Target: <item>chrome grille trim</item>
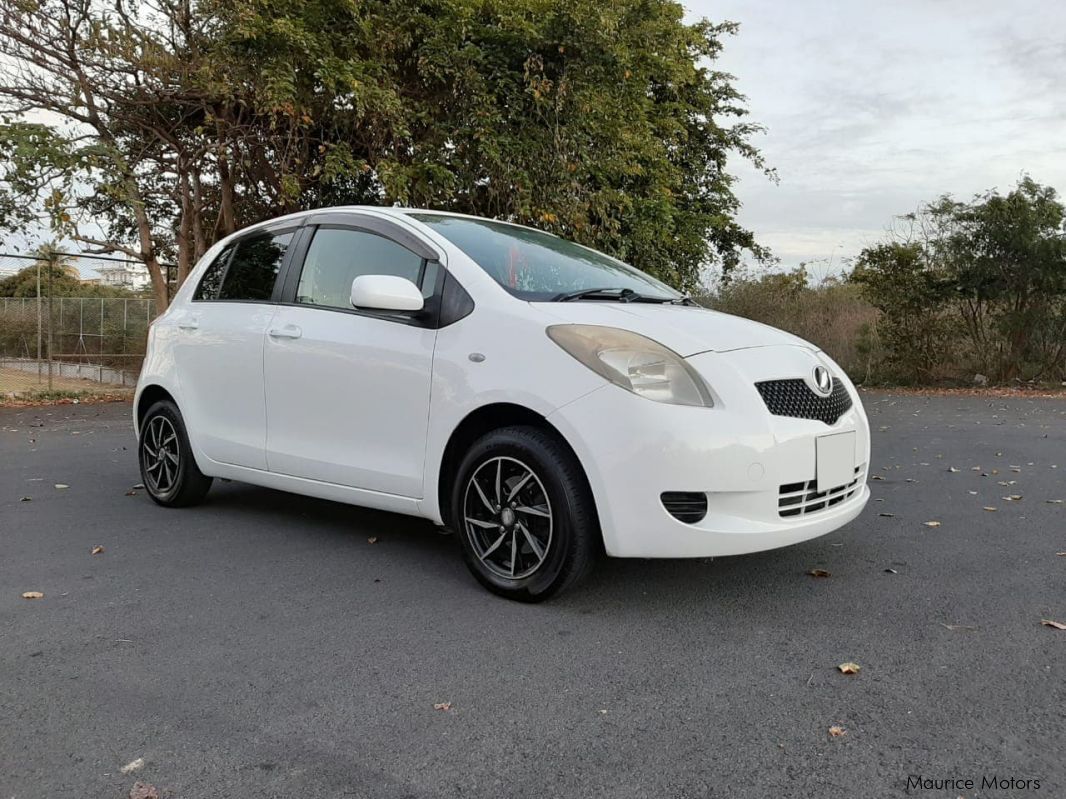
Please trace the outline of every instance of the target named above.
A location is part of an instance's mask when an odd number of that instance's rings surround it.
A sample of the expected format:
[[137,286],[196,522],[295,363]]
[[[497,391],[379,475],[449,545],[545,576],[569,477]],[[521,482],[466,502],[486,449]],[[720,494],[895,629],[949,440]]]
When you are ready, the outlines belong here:
[[855,478],[845,485],[838,486],[822,491],[816,491],[816,480],[796,483],[784,484],[779,487],[778,508],[780,517],[786,518],[804,516],[826,510],[848,500],[861,490],[865,473],[865,463],[855,468]]

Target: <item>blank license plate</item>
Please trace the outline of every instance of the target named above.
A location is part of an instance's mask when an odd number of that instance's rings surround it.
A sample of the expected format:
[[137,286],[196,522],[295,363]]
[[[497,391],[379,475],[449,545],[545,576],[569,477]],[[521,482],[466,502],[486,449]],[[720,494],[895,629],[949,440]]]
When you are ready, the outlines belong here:
[[853,431],[816,438],[816,490],[823,491],[849,484],[854,478],[856,433]]

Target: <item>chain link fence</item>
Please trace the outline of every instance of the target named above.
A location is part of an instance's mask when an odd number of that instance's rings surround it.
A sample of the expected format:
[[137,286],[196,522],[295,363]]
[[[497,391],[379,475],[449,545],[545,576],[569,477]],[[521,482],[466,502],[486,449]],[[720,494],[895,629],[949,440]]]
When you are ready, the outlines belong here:
[[[0,297],[0,399],[40,396],[60,396],[87,392],[104,393],[133,391],[144,355],[148,326],[156,314],[155,303],[151,298],[135,296],[48,296],[48,282],[43,280],[32,296]],[[83,276],[89,271],[84,263],[78,263],[78,280],[88,286],[93,285]]]

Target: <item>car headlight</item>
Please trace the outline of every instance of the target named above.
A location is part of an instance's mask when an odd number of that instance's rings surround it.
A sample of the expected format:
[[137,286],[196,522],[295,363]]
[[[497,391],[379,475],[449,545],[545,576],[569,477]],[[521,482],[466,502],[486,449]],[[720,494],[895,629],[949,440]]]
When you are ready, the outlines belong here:
[[714,407],[711,393],[700,377],[681,356],[654,340],[626,330],[603,326],[571,324],[549,326],[546,333],[560,347],[580,362],[609,381],[638,395],[654,401],[681,405]]

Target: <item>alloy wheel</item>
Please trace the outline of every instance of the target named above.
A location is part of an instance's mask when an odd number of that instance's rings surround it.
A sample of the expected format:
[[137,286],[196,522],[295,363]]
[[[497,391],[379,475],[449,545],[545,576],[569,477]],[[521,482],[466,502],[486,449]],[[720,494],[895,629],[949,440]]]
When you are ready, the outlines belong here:
[[465,490],[463,505],[465,532],[475,555],[482,564],[497,576],[511,580],[526,577],[535,572],[547,558],[553,535],[553,517],[551,505],[542,482],[532,469],[524,463],[511,457],[500,456],[487,459],[472,473]]
[[156,415],[149,421],[142,440],[142,454],[146,482],[154,494],[165,495],[173,489],[177,481],[180,456],[178,435],[171,421],[162,415]]

